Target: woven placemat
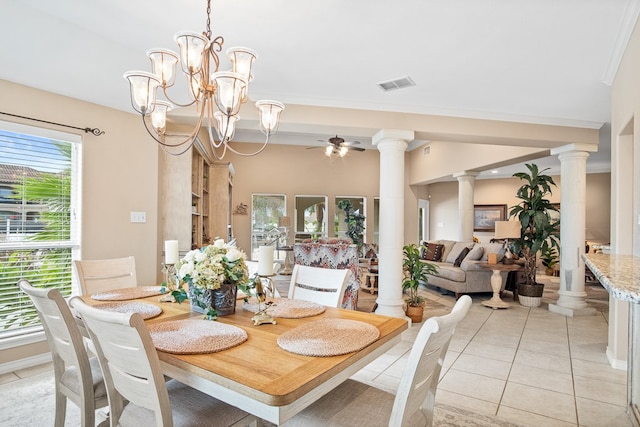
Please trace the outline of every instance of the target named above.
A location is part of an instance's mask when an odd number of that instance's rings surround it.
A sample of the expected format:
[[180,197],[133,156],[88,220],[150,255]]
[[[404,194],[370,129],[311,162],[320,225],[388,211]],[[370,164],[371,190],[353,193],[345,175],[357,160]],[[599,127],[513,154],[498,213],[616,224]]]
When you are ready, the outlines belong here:
[[[325,306],[315,303],[307,301],[284,298],[267,298],[268,303],[269,301],[274,303],[268,308],[267,313],[272,316],[278,318],[300,318],[309,317],[321,314],[325,311]],[[259,310],[257,302],[255,298],[251,298],[248,302],[243,304],[243,309],[255,313]]]
[[278,337],[277,342],[282,349],[296,354],[307,356],[335,356],[358,351],[375,341],[380,335],[379,330],[374,326],[363,322],[345,319],[321,319],[295,328],[287,331]]
[[137,287],[115,289],[110,291],[94,294],[90,298],[103,301],[116,301],[129,300],[148,297],[162,294],[160,286],[141,286]]
[[141,302],[126,301],[124,302],[110,302],[94,305],[95,308],[113,312],[126,313],[139,313],[146,320],[157,316],[161,314],[163,310],[159,307],[152,304]]
[[195,354],[212,353],[228,349],[244,342],[248,339],[247,333],[239,327],[214,321],[195,319],[189,319],[155,323],[148,326],[155,348],[164,352],[176,354]]

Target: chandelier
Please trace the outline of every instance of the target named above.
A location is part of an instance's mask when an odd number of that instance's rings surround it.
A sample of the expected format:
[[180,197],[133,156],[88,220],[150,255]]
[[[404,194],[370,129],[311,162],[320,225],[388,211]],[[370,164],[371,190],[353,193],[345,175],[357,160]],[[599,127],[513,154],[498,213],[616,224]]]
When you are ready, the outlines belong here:
[[[239,152],[229,145],[234,136],[236,123],[240,118],[238,114],[241,106],[248,101],[248,86],[253,78],[251,71],[252,66],[257,57],[256,52],[244,47],[238,47],[227,49],[226,54],[231,64],[231,71],[219,71],[220,61],[218,55],[224,42],[222,35],[212,38],[210,24],[211,0],[207,0],[207,16],[206,31],[201,34],[190,32],[179,32],[173,37],[180,49],[180,54],[166,49],[151,49],[146,53],[151,62],[152,72],[136,71],[125,72],[124,77],[130,82],[131,102],[134,110],[140,113],[146,130],[161,146],[165,152],[174,155],[183,154],[191,148],[203,124],[207,130],[212,151],[216,159],[221,160],[228,149],[234,153],[245,156],[253,156],[262,152],[268,143],[270,135],[277,131],[280,115],[284,108],[284,104],[270,100],[262,100],[255,103],[259,113],[260,130],[265,136],[265,140],[258,150],[250,153]],[[199,114],[196,126],[187,136],[177,137],[166,133],[166,118],[167,112],[177,107],[190,107],[195,106]],[[186,81],[188,101],[181,103],[175,101],[168,95],[168,89],[174,86],[176,79],[176,69],[178,61]],[[166,101],[157,97],[160,89]],[[213,129],[219,138],[216,142]]]

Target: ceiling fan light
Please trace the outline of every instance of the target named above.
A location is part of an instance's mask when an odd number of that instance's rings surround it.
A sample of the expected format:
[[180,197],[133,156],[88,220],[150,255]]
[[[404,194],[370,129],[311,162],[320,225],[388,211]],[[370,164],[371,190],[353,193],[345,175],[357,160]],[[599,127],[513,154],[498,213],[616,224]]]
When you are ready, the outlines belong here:
[[251,72],[252,66],[257,57],[257,53],[249,48],[243,47],[234,47],[227,50],[226,54],[232,65],[232,71],[241,75],[241,77],[248,82],[252,79]]
[[201,34],[190,32],[179,32],[175,34],[174,39],[180,48],[180,60],[183,72],[186,74],[197,74],[201,72],[203,61],[204,51],[209,47],[209,40]]
[[247,85],[247,81],[240,76],[240,74],[232,72],[216,72],[211,75],[211,80],[215,85],[216,89],[214,94],[214,98],[219,110],[220,111],[230,116],[236,115],[239,111],[243,95]]
[[164,87],[169,87],[173,85],[175,81],[175,73],[176,65],[179,59],[177,54],[175,52],[165,49],[151,49],[147,51],[147,55],[151,61],[152,67],[152,73],[156,75],[161,81],[161,85]]
[[332,155],[334,149],[335,148],[331,146],[327,146],[325,149],[325,154],[328,158],[329,157]]
[[344,146],[341,146],[338,153],[340,157],[344,157],[347,153],[348,152],[348,148]]
[[263,133],[268,136],[276,132],[279,124],[280,114],[285,108],[284,104],[277,101],[269,100],[256,101],[256,106],[259,110],[260,118],[260,128]]
[[129,81],[130,85],[131,102],[134,109],[139,113],[145,115],[151,113],[153,105],[156,99],[156,89],[161,83],[157,76],[154,74],[142,71],[132,71],[124,73],[123,77]]

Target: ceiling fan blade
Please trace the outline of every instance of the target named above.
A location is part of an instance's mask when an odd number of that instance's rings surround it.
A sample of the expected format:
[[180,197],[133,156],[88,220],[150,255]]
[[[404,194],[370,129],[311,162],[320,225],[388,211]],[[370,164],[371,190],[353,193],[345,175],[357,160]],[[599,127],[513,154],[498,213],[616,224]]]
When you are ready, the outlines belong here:
[[342,145],[351,146],[361,144],[361,142],[359,141],[349,141],[347,142],[346,142]]
[[356,147],[349,147],[349,150],[360,151],[365,151],[365,149],[364,148]]

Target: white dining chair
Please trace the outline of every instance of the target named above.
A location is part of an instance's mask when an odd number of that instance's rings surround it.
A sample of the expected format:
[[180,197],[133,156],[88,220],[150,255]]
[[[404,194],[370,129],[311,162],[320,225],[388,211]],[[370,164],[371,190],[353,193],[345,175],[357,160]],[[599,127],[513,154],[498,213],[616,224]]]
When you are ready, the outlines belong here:
[[108,405],[108,399],[105,385],[97,357],[89,357],[84,345],[83,338],[77,326],[73,315],[61,293],[57,289],[47,288],[34,288],[27,280],[21,280],[18,284],[21,290],[29,296],[34,305],[39,316],[48,341],[53,361],[55,382],[55,398],[56,404],[54,426],[59,427],[64,426],[66,414],[67,398],[81,409],[81,425],[87,427],[95,425],[95,410]]
[[75,260],[74,262],[79,279],[81,295],[89,295],[121,288],[137,287],[135,259],[133,256],[123,257],[124,258],[92,260]]
[[282,425],[289,427],[297,426],[312,427],[328,426],[363,427],[387,425],[391,427],[420,426],[432,426],[435,397],[442,364],[456,326],[466,315],[471,305],[471,299],[467,294],[458,299],[450,314],[439,317],[433,317],[427,320],[418,333],[405,367],[395,396],[390,393],[354,380],[348,380]]
[[258,419],[239,409],[227,404],[175,380],[165,382],[157,352],[141,315],[137,313],[119,313],[96,309],[83,302],[81,298],[75,297],[70,300],[71,307],[79,312],[88,330],[97,352],[104,375],[110,407],[111,425],[139,427],[153,425],[165,427],[178,426],[235,426],[256,425]]
[[297,299],[309,301],[331,307],[340,307],[351,273],[350,269],[333,269],[307,266],[296,264],[293,269],[290,282],[288,298],[293,299]]

